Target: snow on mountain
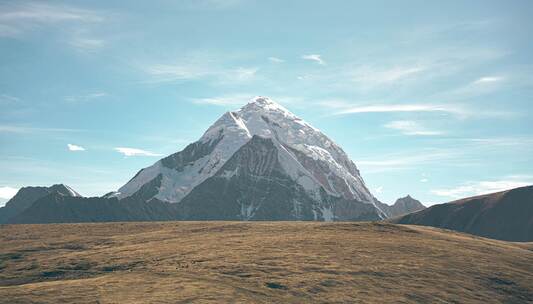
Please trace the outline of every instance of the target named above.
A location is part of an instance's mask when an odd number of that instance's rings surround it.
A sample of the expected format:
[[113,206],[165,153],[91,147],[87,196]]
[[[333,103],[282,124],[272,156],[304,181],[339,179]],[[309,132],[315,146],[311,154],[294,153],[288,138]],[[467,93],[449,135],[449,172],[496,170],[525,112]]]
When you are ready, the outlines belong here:
[[[249,141],[255,135],[272,140],[279,150],[278,156],[280,164],[295,182],[300,185],[313,197],[319,199],[321,188],[330,195],[348,200],[353,200],[374,205],[379,210],[379,206],[365,185],[357,168],[344,151],[324,134],[267,97],[256,97],[250,102],[235,112],[226,112],[210,127],[198,141],[188,146],[183,150],[160,160],[153,165],[142,170],[118,191],[117,197],[122,198],[128,197],[140,191],[148,193],[152,198],[168,202],[178,203],[198,185],[219,171],[235,152]],[[234,173],[224,172],[229,177]],[[323,214],[329,214],[326,209]],[[154,187],[147,187],[148,183]]]

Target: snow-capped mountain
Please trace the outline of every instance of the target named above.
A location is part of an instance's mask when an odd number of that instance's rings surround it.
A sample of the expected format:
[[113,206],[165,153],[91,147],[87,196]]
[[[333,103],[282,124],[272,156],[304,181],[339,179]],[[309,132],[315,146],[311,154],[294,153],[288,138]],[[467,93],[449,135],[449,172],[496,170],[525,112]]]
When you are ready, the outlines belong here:
[[[235,112],[227,112],[214,123],[197,142],[191,144],[181,151],[159,160],[155,164],[140,171],[114,195],[121,199],[132,196],[141,197],[147,201],[153,200],[176,203],[182,207],[184,219],[218,218],[223,219],[269,219],[276,211],[266,209],[279,208],[286,211],[274,217],[282,219],[334,220],[367,219],[380,219],[386,217],[379,204],[366,187],[357,168],[342,149],[321,132],[267,97],[257,97]],[[224,217],[215,211],[226,212]],[[292,189],[283,195],[284,189]],[[270,201],[275,196],[276,201]]]

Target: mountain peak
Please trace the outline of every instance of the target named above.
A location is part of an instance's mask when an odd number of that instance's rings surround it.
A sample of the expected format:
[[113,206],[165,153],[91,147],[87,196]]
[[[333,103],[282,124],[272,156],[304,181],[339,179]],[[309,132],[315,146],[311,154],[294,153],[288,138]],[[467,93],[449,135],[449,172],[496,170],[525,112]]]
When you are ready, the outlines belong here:
[[252,98],[249,104],[254,104],[258,106],[264,107],[273,106],[278,106],[280,105],[268,97],[261,96],[257,96],[253,98]]
[[421,202],[415,199],[409,195],[406,196],[398,199],[397,199],[394,205],[400,206],[401,205],[406,206],[423,207],[423,203],[422,205]]
[[253,98],[252,97],[251,101],[240,109],[241,112],[252,111],[275,111],[282,112],[291,116],[295,116],[291,112],[270,98],[263,96],[257,96]]
[[15,196],[8,201],[4,207],[0,208],[0,223],[6,223],[11,218],[29,208],[36,201],[52,193],[58,193],[63,196],[80,197],[82,196],[68,186],[63,184],[56,184],[49,187],[44,187],[40,186],[36,187],[24,187],[19,190]]
[[67,196],[80,197],[82,196],[70,187],[64,184],[55,184],[47,188],[51,191],[54,192],[54,191]]

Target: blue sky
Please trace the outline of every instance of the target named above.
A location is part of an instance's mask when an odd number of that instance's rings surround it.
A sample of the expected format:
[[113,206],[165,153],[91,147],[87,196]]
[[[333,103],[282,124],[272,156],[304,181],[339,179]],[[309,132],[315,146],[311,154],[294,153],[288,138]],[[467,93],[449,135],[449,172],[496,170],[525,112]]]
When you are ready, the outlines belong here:
[[178,1],[52,1],[41,2],[0,1],[0,206],[21,186],[66,183],[84,195],[100,195],[116,189],[130,179],[140,168],[148,166],[162,156],[178,151],[197,139],[225,111],[238,108],[255,95],[269,96],[324,132],[344,149],[358,166],[367,184],[375,196],[388,203],[409,193],[427,205],[533,183],[533,38],[533,3],[529,1],[323,1],[184,0]]

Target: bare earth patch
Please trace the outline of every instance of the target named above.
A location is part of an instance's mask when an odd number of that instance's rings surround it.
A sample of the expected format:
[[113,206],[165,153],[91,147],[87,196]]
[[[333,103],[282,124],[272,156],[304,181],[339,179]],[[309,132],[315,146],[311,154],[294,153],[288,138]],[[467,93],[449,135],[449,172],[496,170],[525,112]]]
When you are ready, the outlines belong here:
[[533,303],[533,244],[497,241],[438,229],[380,223],[251,222],[153,222],[146,223],[59,224],[55,225],[0,225],[0,302],[11,303],[355,303]]

